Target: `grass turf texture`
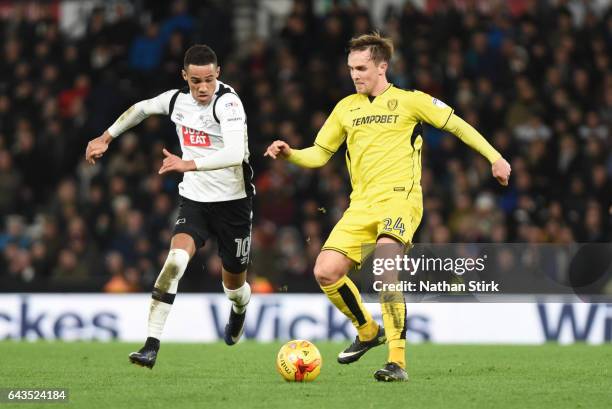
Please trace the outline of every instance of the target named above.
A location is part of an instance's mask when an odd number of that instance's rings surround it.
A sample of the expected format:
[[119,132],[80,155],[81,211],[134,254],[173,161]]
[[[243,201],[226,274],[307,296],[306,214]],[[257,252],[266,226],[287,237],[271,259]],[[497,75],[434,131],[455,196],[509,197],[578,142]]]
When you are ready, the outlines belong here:
[[[220,344],[177,344],[163,343],[156,367],[152,370],[129,364],[127,354],[141,345],[123,343],[57,342],[26,343],[6,341],[0,343],[0,388],[69,388],[69,404],[45,403],[43,407],[106,408],[309,408],[491,408],[612,408],[612,345],[596,346],[581,345],[563,346],[554,345],[534,346],[468,346],[408,345],[408,370],[411,380],[406,383],[376,383],[372,373],[383,365],[386,357],[386,347],[376,348],[351,365],[338,365],[335,360],[336,354],[346,345],[327,342],[316,342],[323,356],[323,368],[318,380],[308,384],[285,383],[275,369],[275,357],[281,343],[262,344],[249,341],[230,347]],[[0,409],[38,407],[42,405],[0,403]]]

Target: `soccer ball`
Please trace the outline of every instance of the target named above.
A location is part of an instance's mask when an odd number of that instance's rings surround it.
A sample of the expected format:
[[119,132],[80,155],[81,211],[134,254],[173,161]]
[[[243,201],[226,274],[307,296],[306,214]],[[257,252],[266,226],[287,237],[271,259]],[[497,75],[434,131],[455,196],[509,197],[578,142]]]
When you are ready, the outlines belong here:
[[276,361],[276,366],[277,370],[284,379],[289,382],[310,382],[317,378],[320,373],[322,363],[322,359],[319,351],[315,345],[306,340],[291,340],[281,347],[278,353]]

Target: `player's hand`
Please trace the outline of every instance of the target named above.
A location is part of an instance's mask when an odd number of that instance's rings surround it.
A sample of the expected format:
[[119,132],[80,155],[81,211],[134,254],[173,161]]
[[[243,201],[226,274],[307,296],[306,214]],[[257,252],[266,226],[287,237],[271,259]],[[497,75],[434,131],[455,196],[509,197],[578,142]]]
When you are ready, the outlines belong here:
[[289,145],[285,142],[280,140],[276,140],[268,147],[264,155],[264,156],[268,156],[276,160],[279,156],[284,159],[290,156],[292,151]]
[[509,179],[511,172],[511,167],[509,163],[502,157],[493,163],[492,168],[492,174],[498,181],[501,185],[506,186],[508,185]]
[[112,140],[112,136],[106,130],[102,135],[98,137],[91,140],[88,144],[86,150],[86,156],[85,154],[86,161],[93,165],[95,164],[95,160],[101,158],[107,150],[109,145]]
[[188,161],[183,160],[179,157],[171,153],[164,148],[163,153],[165,157],[163,161],[162,165],[158,172],[160,174],[162,174],[173,171],[184,173],[190,171],[195,171],[196,169],[195,161],[192,160]]

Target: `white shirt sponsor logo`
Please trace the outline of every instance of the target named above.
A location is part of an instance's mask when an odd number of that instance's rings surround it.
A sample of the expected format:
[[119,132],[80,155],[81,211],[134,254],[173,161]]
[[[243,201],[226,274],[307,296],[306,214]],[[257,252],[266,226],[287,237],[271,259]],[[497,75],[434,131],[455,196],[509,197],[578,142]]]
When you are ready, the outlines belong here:
[[434,105],[440,108],[444,108],[448,107],[445,103],[441,101],[436,98],[433,98],[432,101]]

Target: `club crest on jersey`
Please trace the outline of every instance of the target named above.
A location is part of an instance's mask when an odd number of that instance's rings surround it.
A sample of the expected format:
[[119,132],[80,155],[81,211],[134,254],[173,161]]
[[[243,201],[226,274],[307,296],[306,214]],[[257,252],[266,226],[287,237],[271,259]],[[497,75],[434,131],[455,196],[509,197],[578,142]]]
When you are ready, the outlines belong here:
[[203,131],[196,130],[183,126],[182,127],[183,145],[187,146],[206,147],[211,145],[211,143],[209,135]]
[[398,104],[398,100],[396,99],[391,99],[387,101],[387,105],[389,110],[393,111],[397,108]]
[[212,117],[210,116],[208,116],[200,115],[199,119],[201,122],[203,127],[206,128],[211,127],[214,122]]
[[175,119],[178,121],[182,121],[184,118],[183,114],[179,112],[176,112],[175,115]]

